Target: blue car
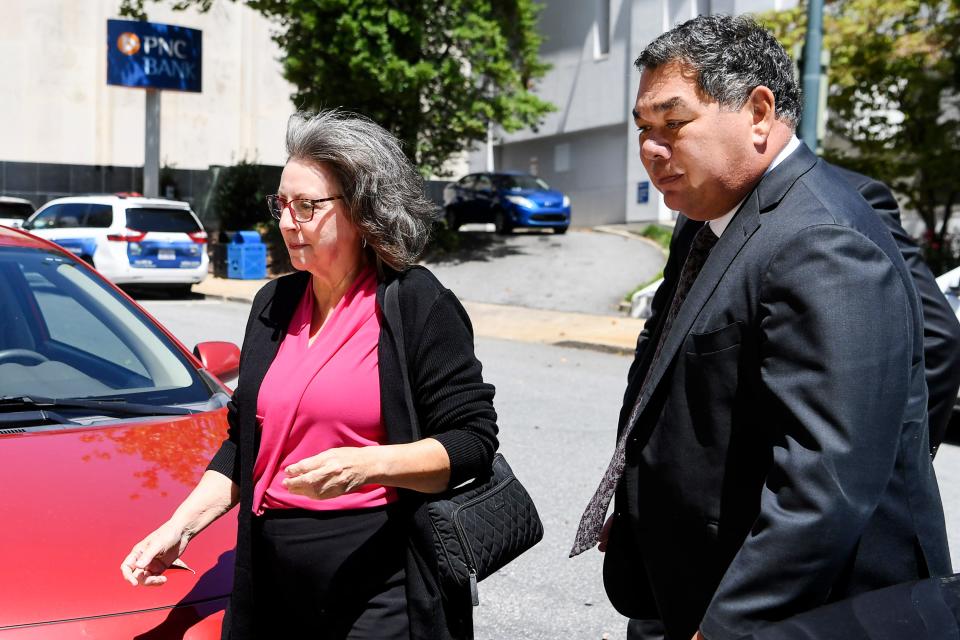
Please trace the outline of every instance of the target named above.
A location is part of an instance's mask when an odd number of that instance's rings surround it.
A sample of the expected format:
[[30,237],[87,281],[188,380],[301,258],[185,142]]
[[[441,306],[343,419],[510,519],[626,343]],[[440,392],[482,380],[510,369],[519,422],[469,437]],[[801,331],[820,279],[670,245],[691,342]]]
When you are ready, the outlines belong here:
[[516,173],[478,173],[468,175],[456,182],[446,186],[444,190],[444,203],[446,220],[449,227],[454,230],[467,223],[494,223],[497,233],[506,234],[519,227],[552,229],[557,234],[564,234],[570,225],[571,213],[570,199],[560,191],[553,190],[541,179],[532,175]]

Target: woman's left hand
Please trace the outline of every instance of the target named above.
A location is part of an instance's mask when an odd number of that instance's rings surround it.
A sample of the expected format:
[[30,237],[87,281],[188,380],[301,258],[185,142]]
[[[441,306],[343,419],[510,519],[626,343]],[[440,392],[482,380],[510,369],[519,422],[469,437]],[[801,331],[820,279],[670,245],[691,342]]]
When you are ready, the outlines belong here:
[[284,471],[286,477],[282,482],[283,486],[292,493],[315,499],[330,499],[354,491],[363,485],[370,484],[374,473],[374,467],[377,457],[376,447],[341,447],[327,450],[319,454],[302,460],[287,467]]

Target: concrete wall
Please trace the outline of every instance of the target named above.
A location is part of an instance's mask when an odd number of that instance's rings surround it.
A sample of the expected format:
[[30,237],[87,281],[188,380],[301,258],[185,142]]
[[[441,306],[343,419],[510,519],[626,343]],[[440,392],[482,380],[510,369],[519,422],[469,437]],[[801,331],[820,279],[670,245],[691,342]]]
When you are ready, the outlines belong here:
[[[537,94],[559,107],[537,129],[497,135],[496,168],[531,171],[531,158],[536,158],[536,170],[550,182],[571,193],[575,210],[575,225],[609,222],[669,221],[677,218],[652,186],[639,158],[638,140],[631,113],[640,76],[632,63],[648,43],[671,27],[702,14],[759,12],[796,6],[796,0],[544,0],[539,27],[545,38],[540,55],[554,66],[536,88]],[[601,2],[609,3],[610,47],[607,56],[596,55],[596,28]],[[572,166],[567,174],[551,174],[559,145],[570,143],[569,156]],[[485,170],[485,154],[482,148],[467,157],[470,171]],[[646,186],[646,203],[637,195]]]
[[[536,132],[528,130],[500,136],[505,144],[543,137],[586,130],[626,122],[631,107],[626,80],[631,62],[628,58],[627,42],[630,25],[629,14],[631,0],[552,0],[545,3],[540,19],[540,30],[546,38],[541,48],[541,57],[554,66],[536,86],[536,94],[558,106],[558,110],[548,115]],[[598,56],[596,26],[599,1],[609,1],[609,54]]]
[[[144,91],[106,85],[106,20],[117,16],[118,0],[6,0],[0,3],[0,24],[4,25],[0,46],[0,81],[5,99],[0,101],[0,160],[9,161],[110,166],[142,166],[144,154]],[[282,77],[279,50],[270,39],[270,22],[240,3],[217,1],[208,15],[192,11],[174,12],[161,3],[146,3],[150,20],[203,30],[203,93],[161,92],[161,164],[182,169],[195,169],[232,164],[243,157],[268,164],[282,164],[286,119],[294,109],[289,97],[294,89]]]

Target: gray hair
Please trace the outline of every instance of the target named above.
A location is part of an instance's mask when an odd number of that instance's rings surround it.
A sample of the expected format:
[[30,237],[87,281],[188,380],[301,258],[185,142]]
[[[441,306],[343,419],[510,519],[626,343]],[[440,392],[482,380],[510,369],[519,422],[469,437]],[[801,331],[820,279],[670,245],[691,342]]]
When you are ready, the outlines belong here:
[[297,112],[290,117],[286,137],[287,158],[322,164],[333,172],[339,183],[352,221],[377,258],[379,268],[384,264],[395,270],[401,270],[413,264],[424,249],[429,238],[432,221],[438,216],[438,207],[425,197],[423,179],[401,149],[400,142],[381,126],[362,116],[337,110],[326,110],[315,113]]
[[766,86],[774,95],[777,118],[795,127],[801,115],[800,91],[795,78],[793,63],[781,45],[771,33],[746,16],[705,15],[687,21],[660,35],[645,48],[635,62],[638,69],[653,69],[674,61],[680,63],[697,74],[697,84],[702,93],[716,101],[723,107],[735,110],[741,109],[756,86]]

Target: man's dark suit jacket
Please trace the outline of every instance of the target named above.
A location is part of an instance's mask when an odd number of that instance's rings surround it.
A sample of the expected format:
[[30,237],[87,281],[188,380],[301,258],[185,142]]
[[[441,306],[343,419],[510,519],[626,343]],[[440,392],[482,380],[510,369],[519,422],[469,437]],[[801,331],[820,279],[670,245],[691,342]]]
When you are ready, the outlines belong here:
[[934,453],[945,436],[960,386],[960,323],[924,261],[920,249],[901,225],[899,207],[891,191],[881,182],[847,169],[834,166],[843,178],[865,198],[890,231],[911,274],[919,294],[923,313],[924,353],[926,374],[931,452]]
[[890,235],[866,201],[803,145],[763,178],[738,211],[710,255],[664,341],[661,355],[641,388],[682,263],[700,223],[682,218],[675,233],[664,278],[632,364],[620,422],[621,431],[637,403],[639,412],[628,449],[627,468],[616,497],[614,523],[605,559],[604,578],[610,600],[627,617],[663,619],[668,638],[688,640],[699,627],[709,640],[738,638],[765,624],[823,604],[907,580],[951,572],[941,503],[929,454],[923,357],[922,314],[911,276]]

